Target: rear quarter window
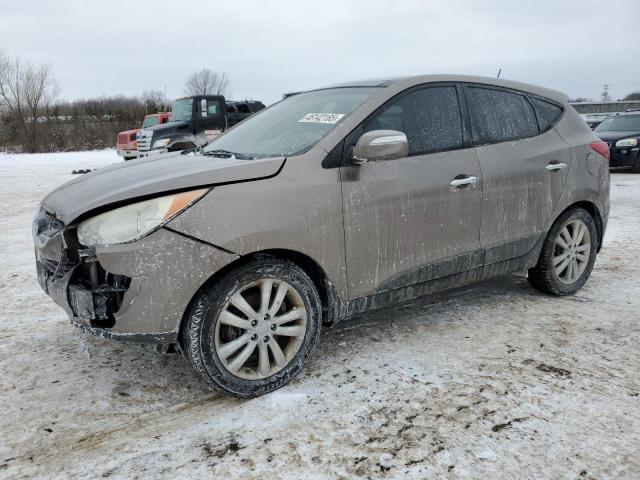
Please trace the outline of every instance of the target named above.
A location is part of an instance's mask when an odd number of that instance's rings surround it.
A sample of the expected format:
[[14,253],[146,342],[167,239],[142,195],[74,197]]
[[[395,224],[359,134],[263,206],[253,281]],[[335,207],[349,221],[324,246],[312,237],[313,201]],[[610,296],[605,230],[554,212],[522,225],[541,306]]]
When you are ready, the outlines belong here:
[[564,111],[558,106],[546,101],[534,97],[530,99],[535,108],[540,128],[541,131],[545,131],[551,128],[558,120]]
[[473,133],[473,139],[475,144],[484,144],[501,142],[534,136],[539,133],[535,112],[532,106],[524,95],[518,93],[481,87],[466,87],[467,98]]

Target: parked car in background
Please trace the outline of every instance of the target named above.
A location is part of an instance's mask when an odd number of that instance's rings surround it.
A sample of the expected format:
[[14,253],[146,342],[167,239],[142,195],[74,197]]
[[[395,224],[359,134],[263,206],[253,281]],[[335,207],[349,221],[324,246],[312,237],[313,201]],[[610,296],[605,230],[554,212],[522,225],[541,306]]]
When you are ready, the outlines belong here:
[[146,155],[150,152],[159,153],[181,151],[203,146],[226,130],[253,114],[265,108],[264,103],[257,101],[231,101],[227,102],[224,96],[190,96],[175,100],[172,109],[172,121],[162,125],[158,125],[140,130],[137,135],[137,143],[138,155]]
[[[133,129],[128,131],[120,132],[117,136],[117,140],[116,144],[117,154],[127,160],[129,160],[137,157],[137,134],[141,129]],[[158,112],[158,113],[146,115],[140,128],[147,128],[168,122],[171,118],[171,112]]]
[[610,116],[604,120],[595,128],[594,133],[602,140],[606,142],[610,150],[610,167],[626,167],[631,168],[633,172],[640,173],[640,111],[635,111],[631,111]]
[[587,124],[592,130],[598,126],[603,120],[613,114],[609,113],[593,113],[591,114],[583,114],[581,115]]
[[[33,224],[38,282],[79,328],[104,337],[155,344],[164,350],[175,344],[208,386],[241,399],[260,395],[286,385],[306,364],[319,339],[320,328],[365,311],[405,301],[441,290],[528,268],[530,285],[549,294],[568,295],[580,290],[589,277],[605,232],[609,211],[609,151],[571,107],[563,93],[511,81],[459,75],[428,75],[394,80],[357,82],[306,92],[285,99],[241,123],[192,154],[118,164],[92,172],[51,192],[42,202]],[[187,101],[178,108],[193,117],[205,111],[218,119],[222,100],[210,111],[210,99],[195,99],[196,110]]]

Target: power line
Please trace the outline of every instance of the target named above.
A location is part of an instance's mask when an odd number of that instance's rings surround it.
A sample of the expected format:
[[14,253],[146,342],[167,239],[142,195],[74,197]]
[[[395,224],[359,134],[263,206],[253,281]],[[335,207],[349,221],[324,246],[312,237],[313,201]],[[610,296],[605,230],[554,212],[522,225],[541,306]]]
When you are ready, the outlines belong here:
[[[593,85],[574,86],[570,87],[561,87],[561,88],[566,90],[571,89],[592,88],[599,87],[603,87],[603,84],[595,84]],[[605,84],[610,87],[613,86],[623,86],[640,85],[640,82],[633,82],[629,83],[611,83]]]

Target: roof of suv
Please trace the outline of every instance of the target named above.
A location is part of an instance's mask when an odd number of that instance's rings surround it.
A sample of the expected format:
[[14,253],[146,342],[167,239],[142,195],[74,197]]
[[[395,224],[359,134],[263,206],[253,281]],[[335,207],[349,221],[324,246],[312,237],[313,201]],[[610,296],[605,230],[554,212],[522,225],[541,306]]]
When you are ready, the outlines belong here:
[[484,84],[515,89],[547,97],[563,103],[568,102],[568,96],[561,92],[543,87],[538,86],[525,83],[488,77],[453,74],[434,74],[430,75],[411,76],[382,79],[373,79],[341,83],[323,87],[323,88],[362,87],[386,87],[392,85],[402,85],[408,88],[412,86],[424,83],[441,82],[460,82]]

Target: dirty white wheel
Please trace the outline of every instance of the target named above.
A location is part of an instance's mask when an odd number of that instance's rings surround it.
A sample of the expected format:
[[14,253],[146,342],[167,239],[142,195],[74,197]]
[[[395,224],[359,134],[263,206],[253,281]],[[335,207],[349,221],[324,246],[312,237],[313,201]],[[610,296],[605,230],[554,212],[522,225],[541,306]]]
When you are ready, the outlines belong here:
[[556,238],[555,243],[553,261],[554,269],[558,278],[562,283],[569,284],[575,283],[583,274],[589,263],[591,251],[591,236],[588,228],[582,220],[577,219],[568,223],[561,229]]
[[554,223],[548,233],[543,245],[537,265],[533,268],[529,269],[528,278],[532,286],[544,292],[559,295],[566,295],[574,293],[582,287],[589,277],[594,264],[598,245],[598,233],[594,219],[589,212],[581,208],[576,208],[564,212]]
[[264,278],[244,285],[231,296],[220,313],[215,330],[214,341],[216,354],[225,368],[231,373],[240,378],[251,380],[266,378],[283,369],[295,357],[305,337],[307,324],[307,314],[302,298],[295,288],[284,281],[271,278]]
[[292,262],[272,256],[261,256],[212,281],[194,298],[181,333],[181,346],[194,370],[213,388],[225,394],[242,398],[251,398],[279,388],[292,380],[308,360],[319,338],[322,308],[318,293],[313,282],[301,268]]

